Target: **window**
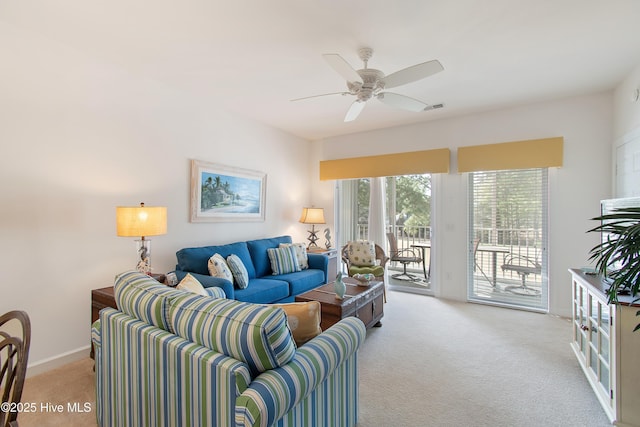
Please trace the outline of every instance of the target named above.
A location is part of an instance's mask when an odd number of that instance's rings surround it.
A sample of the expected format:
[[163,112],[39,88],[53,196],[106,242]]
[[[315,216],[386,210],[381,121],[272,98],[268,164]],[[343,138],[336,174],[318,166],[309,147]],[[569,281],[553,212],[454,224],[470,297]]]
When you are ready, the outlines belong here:
[[468,297],[470,301],[482,302],[544,311],[548,310],[547,252],[547,169],[473,172],[469,174],[469,230]]

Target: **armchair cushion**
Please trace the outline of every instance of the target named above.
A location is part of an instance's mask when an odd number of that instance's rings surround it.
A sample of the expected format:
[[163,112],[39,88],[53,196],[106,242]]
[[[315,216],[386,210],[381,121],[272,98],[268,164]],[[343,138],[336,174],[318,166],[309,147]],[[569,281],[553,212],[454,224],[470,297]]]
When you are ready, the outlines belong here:
[[347,244],[347,252],[350,264],[356,266],[374,266],[376,263],[376,255],[374,243],[366,240],[361,240],[359,241],[352,241]]
[[384,267],[379,265],[374,266],[350,266],[348,272],[350,277],[356,274],[372,274],[377,277],[380,277],[384,275]]

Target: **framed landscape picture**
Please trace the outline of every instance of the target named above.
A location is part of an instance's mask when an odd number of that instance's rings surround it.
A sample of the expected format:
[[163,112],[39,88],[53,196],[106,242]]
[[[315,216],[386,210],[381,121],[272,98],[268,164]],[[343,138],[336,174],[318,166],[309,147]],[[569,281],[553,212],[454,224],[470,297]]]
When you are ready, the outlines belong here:
[[191,160],[191,222],[227,222],[250,221],[265,221],[266,173],[195,160]]

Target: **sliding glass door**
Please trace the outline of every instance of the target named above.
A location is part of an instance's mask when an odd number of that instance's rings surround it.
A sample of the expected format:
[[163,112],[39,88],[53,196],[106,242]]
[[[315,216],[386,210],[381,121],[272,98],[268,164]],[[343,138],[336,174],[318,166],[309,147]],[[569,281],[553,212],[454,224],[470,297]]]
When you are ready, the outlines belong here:
[[[340,246],[350,240],[363,239],[375,240],[389,256],[389,246],[385,236],[374,239],[371,229],[374,214],[371,210],[384,209],[384,232],[395,234],[399,250],[410,250],[425,257],[425,262],[418,264],[408,264],[407,269],[417,277],[415,282],[404,282],[398,284],[407,287],[418,286],[423,289],[430,286],[428,281],[431,235],[431,174],[423,175],[410,175],[384,178],[383,191],[376,191],[376,186],[371,183],[376,178],[366,178],[338,181],[337,190],[337,216],[338,220],[337,233]],[[390,261],[388,268],[402,270],[402,266]],[[382,196],[385,200],[371,200]]]
[[547,239],[547,169],[528,169],[503,171],[473,172],[469,175],[468,298],[472,301],[544,311],[548,310]]

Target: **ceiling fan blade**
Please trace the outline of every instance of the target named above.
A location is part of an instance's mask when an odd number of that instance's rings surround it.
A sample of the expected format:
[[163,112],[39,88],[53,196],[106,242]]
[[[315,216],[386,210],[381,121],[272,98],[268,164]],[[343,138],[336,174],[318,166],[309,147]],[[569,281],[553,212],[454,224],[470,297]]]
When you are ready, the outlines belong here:
[[355,120],[359,115],[363,109],[366,103],[362,101],[357,100],[352,103],[352,104],[347,113],[345,117],[344,122],[349,122]]
[[420,80],[444,70],[444,68],[438,60],[432,60],[403,69],[389,75],[383,79],[386,88],[392,88]]
[[346,80],[351,83],[363,83],[362,79],[355,69],[338,54],[324,54],[323,57],[328,64]]
[[293,99],[290,100],[291,102],[303,100],[313,98],[326,96],[335,95],[348,95],[351,93],[347,92],[335,92],[333,93],[329,93],[304,97]]
[[423,111],[426,109],[431,109],[429,105],[421,101],[402,95],[394,93],[387,92],[383,92],[377,95],[378,100],[388,105],[398,108],[414,112],[418,112]]

